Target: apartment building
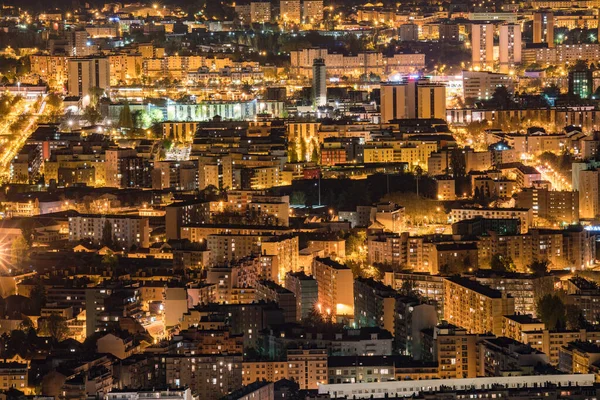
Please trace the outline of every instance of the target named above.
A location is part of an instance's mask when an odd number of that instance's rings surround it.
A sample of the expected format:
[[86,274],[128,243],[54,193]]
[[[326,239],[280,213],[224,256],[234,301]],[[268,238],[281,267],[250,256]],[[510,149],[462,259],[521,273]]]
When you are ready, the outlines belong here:
[[110,64],[108,58],[104,57],[91,57],[87,58],[74,58],[68,60],[68,81],[67,83],[69,96],[79,96],[83,97],[92,94],[92,89],[97,88],[104,90],[110,89]]
[[503,325],[503,336],[507,337],[520,342],[523,340],[523,332],[543,331],[545,328],[545,324],[539,320],[532,317],[528,314],[515,314],[513,315],[508,315],[504,316]]
[[149,238],[150,234],[149,222],[148,218],[136,216],[116,215],[81,214],[77,216],[69,217],[69,241],[90,240],[99,244],[105,239],[105,232],[110,233],[111,240],[115,241],[114,245],[127,250],[133,247],[144,248],[148,248],[150,244]]
[[327,349],[294,349],[288,350],[284,361],[244,361],[242,364],[242,379],[244,386],[259,380],[276,381],[282,379],[288,379],[297,383],[302,390],[306,390],[317,389],[319,385],[327,382],[327,377],[328,355]]
[[323,314],[338,317],[354,315],[354,282],[352,270],[347,267],[328,258],[316,258],[313,265],[313,271],[318,287],[318,302],[317,306]]
[[521,341],[535,349],[547,354],[551,363],[555,365],[559,363],[561,349],[569,345],[569,343],[578,341],[589,342],[596,344],[600,344],[600,331],[593,331],[584,329],[577,331],[563,331],[557,332],[546,330],[540,331],[528,331],[522,332],[522,336]]
[[376,52],[362,52],[355,55],[346,55],[333,53],[329,53],[327,49],[309,48],[290,52],[291,73],[297,75],[307,78],[312,78],[312,67],[314,59],[324,59],[327,70],[327,77],[335,76],[339,77],[346,76],[358,79],[361,75],[373,73],[382,77],[397,74],[407,74],[415,72],[425,67],[425,54],[395,54],[391,57],[384,57],[382,53]]
[[295,295],[296,299],[296,314],[299,321],[305,318],[314,310],[316,305],[318,302],[318,284],[315,278],[305,274],[303,270],[296,272],[288,272],[285,277],[285,287]]
[[515,301],[511,296],[467,278],[452,277],[444,279],[444,319],[455,325],[463,327],[470,333],[484,334],[490,332],[497,336],[502,335],[503,321],[504,315],[510,315],[515,313]]
[[495,26],[490,23],[477,23],[472,25],[471,36],[472,60],[472,64],[473,68],[484,70],[494,68],[494,54],[493,54]]
[[452,223],[468,219],[472,219],[479,216],[480,217],[492,219],[511,219],[515,218],[520,220],[521,233],[527,233],[532,221],[532,213],[530,209],[508,208],[453,208],[450,213],[450,222]]

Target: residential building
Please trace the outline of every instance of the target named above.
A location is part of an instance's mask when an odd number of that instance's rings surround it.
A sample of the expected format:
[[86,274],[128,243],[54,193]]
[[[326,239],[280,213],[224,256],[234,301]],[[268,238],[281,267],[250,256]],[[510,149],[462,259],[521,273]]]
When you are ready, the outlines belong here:
[[68,81],[67,83],[69,95],[83,97],[93,95],[93,90],[97,89],[106,90],[110,88],[110,65],[107,57],[90,57],[88,58],[74,58],[68,60]]
[[285,288],[291,291],[296,296],[296,315],[298,320],[302,320],[311,314],[315,309],[316,305],[318,302],[318,287],[317,280],[308,274],[307,276],[303,270],[298,272],[288,272],[285,277]]
[[500,26],[499,33],[499,60],[500,72],[507,73],[514,73],[514,68],[521,63],[522,59],[521,52],[522,47],[521,36],[521,25],[516,23],[507,23]]
[[453,277],[444,279],[445,298],[444,303],[444,318],[451,323],[465,328],[470,333],[475,333],[479,334],[492,333],[497,336],[502,335],[503,320],[504,315],[510,315],[515,313],[515,301],[511,296],[466,278]]
[[434,118],[445,119],[446,111],[446,87],[442,84],[431,83],[427,80],[409,80],[398,83],[388,83],[381,86],[381,106],[382,122],[387,123],[393,120],[402,119],[411,119],[418,118],[423,119]]
[[489,23],[474,23],[471,28],[472,65],[475,70],[484,70],[493,69],[494,65],[494,56],[493,52],[494,42],[494,34],[495,28],[493,24]]
[[313,271],[318,287],[318,301],[317,306],[320,312],[326,315],[330,315],[334,317],[353,316],[354,312],[353,274],[351,269],[328,258],[316,258],[313,267]]
[[148,248],[150,244],[149,238],[150,234],[149,222],[148,218],[136,216],[118,215],[83,214],[69,217],[69,241],[90,240],[98,244],[107,244],[106,241],[114,242],[115,247],[128,250],[133,247],[144,248]]
[[533,43],[545,43],[550,48],[554,47],[554,16],[553,12],[549,11],[541,11],[534,13],[533,26]]

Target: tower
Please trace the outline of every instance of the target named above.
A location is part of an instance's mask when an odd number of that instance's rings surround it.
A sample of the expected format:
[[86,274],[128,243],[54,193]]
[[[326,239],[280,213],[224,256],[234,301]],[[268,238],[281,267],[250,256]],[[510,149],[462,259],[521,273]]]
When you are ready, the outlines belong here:
[[521,43],[521,26],[518,24],[504,24],[500,26],[499,51],[500,73],[508,73],[517,64],[521,64],[521,52],[522,48]]
[[313,106],[317,107],[326,105],[327,101],[326,74],[326,67],[324,59],[319,58],[313,60],[313,80],[312,84]]
[[493,67],[494,61],[493,52],[494,30],[494,25],[489,23],[484,23],[482,24],[473,24],[472,29],[472,39],[471,43],[472,49],[472,66],[476,69],[488,69]]
[[534,14],[533,29],[533,43],[547,43],[549,47],[554,47],[554,15],[552,12],[544,11],[542,12],[538,12]]

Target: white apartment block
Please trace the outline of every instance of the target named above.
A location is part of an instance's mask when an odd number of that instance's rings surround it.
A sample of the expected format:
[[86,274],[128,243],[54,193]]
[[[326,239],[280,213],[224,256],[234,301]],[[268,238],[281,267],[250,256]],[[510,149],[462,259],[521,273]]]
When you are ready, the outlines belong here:
[[396,54],[392,57],[384,57],[382,53],[374,52],[364,52],[349,56],[341,54],[329,53],[327,49],[311,48],[290,52],[291,69],[291,73],[297,75],[307,78],[312,78],[312,70],[313,60],[320,58],[325,60],[326,69],[326,73],[329,78],[335,76],[339,77],[346,76],[356,78],[360,77],[360,75],[373,73],[382,77],[397,74],[408,74],[413,73],[425,67],[425,54]]
[[144,248],[148,248],[150,243],[149,240],[150,231],[148,218],[136,216],[114,215],[99,215],[83,214],[73,217],[69,217],[69,241],[90,240],[95,243],[100,244],[103,239],[103,233],[107,222],[111,228],[111,232],[115,242],[115,246],[128,250],[133,246]]

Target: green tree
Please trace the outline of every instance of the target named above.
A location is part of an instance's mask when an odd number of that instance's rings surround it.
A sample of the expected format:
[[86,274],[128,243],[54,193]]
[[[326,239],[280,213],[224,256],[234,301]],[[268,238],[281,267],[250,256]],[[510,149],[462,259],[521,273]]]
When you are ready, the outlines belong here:
[[108,251],[103,257],[102,260],[102,264],[106,269],[106,270],[112,272],[110,273],[114,273],[114,272],[118,266],[118,258],[112,251]]
[[504,256],[496,252],[492,257],[490,264],[492,270],[499,272],[509,272],[515,270],[515,266],[513,262],[512,258]]
[[534,274],[538,276],[543,276],[547,274],[550,263],[546,260],[545,260],[540,261],[536,260],[532,262],[532,263],[528,265],[528,269]]
[[317,141],[313,141],[311,157],[311,161],[315,163],[318,163],[319,161],[319,154],[318,143],[315,142]]
[[38,321],[38,332],[43,336],[49,336],[56,342],[60,342],[68,338],[69,334],[69,329],[65,318],[56,314],[53,314],[46,318],[40,318]]
[[356,255],[364,253],[364,247],[366,243],[367,235],[365,230],[355,230],[350,233],[346,239],[345,248],[346,246],[346,256]]
[[34,230],[32,226],[31,225],[27,225],[21,228],[21,232],[22,236],[26,243],[29,248],[33,245],[34,237]]
[[122,109],[121,110],[119,117],[119,126],[120,128],[130,130],[134,128],[134,123],[131,111],[128,103],[125,103]]
[[99,101],[105,94],[105,93],[104,89],[97,87],[93,87],[89,89],[90,102],[90,106],[94,108],[97,108]]
[[164,115],[162,111],[160,109],[156,108],[151,108],[149,114],[151,122],[153,125],[164,121]]
[[306,203],[306,195],[304,192],[300,191],[293,191],[291,195],[290,200],[290,204],[295,205],[300,205],[304,206]]
[[47,297],[46,289],[41,279],[36,279],[34,287],[31,290],[29,294],[29,299],[31,300],[33,309],[34,312],[39,313],[42,307],[46,305]]
[[548,294],[538,299],[536,306],[536,311],[538,316],[545,325],[547,329],[554,330],[565,327],[566,318],[566,310],[563,300],[556,294]]
[[112,227],[109,221],[107,219],[103,227],[101,242],[103,246],[112,247],[113,245],[113,234]]
[[294,163],[298,162],[297,143],[296,141],[292,139],[288,144],[288,158],[289,162]]
[[421,296],[420,295],[420,294],[416,288],[413,281],[411,280],[407,280],[403,281],[401,286],[399,290],[399,293],[404,296],[417,297]]
[[146,129],[150,127],[152,123],[151,117],[150,117],[149,113],[144,110],[140,110],[134,113],[135,127],[136,127],[140,129]]
[[582,312],[581,308],[573,304],[565,305],[566,328],[570,330],[577,330],[586,328],[588,324]]
[[508,109],[515,105],[514,104],[512,97],[506,86],[502,85],[497,87],[492,95],[492,96],[488,103],[500,109]]
[[453,177],[461,177],[465,176],[466,172],[466,162],[465,155],[462,150],[458,148],[453,148],[450,157],[450,161],[449,165],[452,170]]
[[101,114],[97,108],[90,105],[89,105],[85,108],[83,116],[86,120],[91,124],[93,125],[99,122],[102,118]]
[[306,142],[307,141],[302,138],[300,140],[300,154],[299,161],[302,162],[307,161],[307,157],[308,147]]
[[11,250],[13,260],[15,265],[19,265],[23,263],[27,258],[30,247],[28,246],[27,242],[23,236],[21,236],[12,241]]

